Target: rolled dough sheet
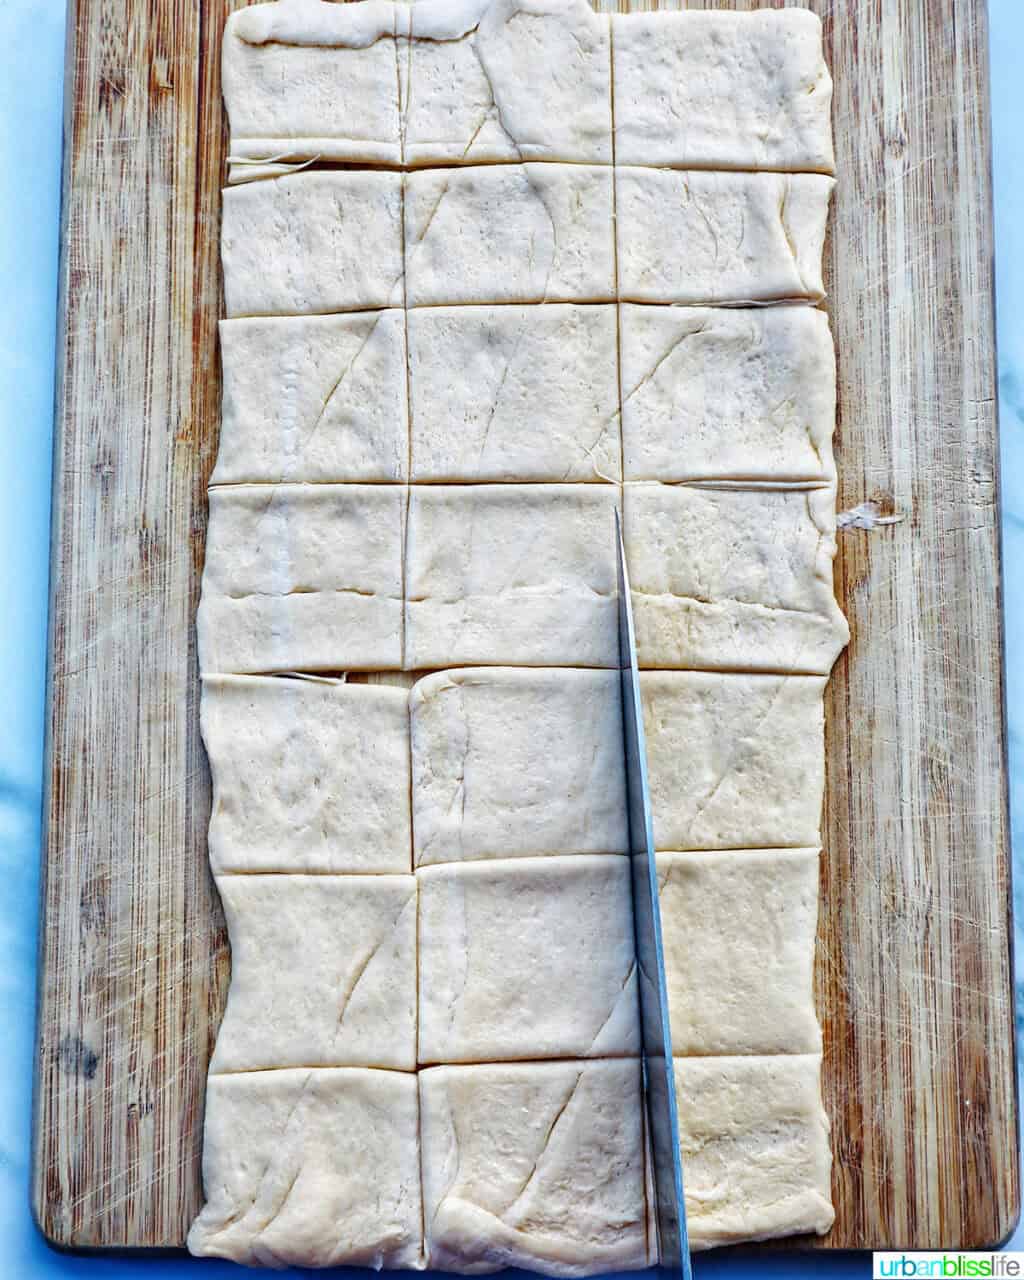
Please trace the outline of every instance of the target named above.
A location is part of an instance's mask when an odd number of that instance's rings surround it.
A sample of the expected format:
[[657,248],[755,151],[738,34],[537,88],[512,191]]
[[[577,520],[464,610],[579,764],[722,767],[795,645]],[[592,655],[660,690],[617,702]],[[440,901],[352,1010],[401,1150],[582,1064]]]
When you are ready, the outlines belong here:
[[223,194],[221,255],[227,316],[245,316],[324,313],[403,305],[402,174],[382,171],[312,171],[230,187]]
[[831,1157],[828,1121],[820,1101],[820,1054],[776,1056],[676,1058],[675,1069],[690,1244],[697,1249],[808,1232],[825,1234],[835,1217],[830,1200]]
[[640,1051],[629,862],[624,856],[573,855],[457,863],[421,868],[417,873],[420,890],[419,976],[419,1063],[437,1063],[634,1055]]
[[497,0],[481,6],[479,24],[457,40],[419,39],[420,32],[432,35],[439,9],[428,1],[411,9],[412,36],[405,157],[409,165],[524,160],[611,163],[611,83],[609,21],[583,0]]
[[675,303],[761,303],[788,300],[819,300],[825,295],[820,266],[832,179],[821,175],[663,170],[622,166],[616,168],[616,216],[620,297],[625,301]]
[[533,163],[417,171],[406,176],[405,203],[407,294],[408,305],[512,302],[611,301],[615,299],[612,169],[605,166]]
[[345,683],[330,680],[251,676],[207,676],[202,682],[201,727],[213,778],[213,804],[208,838],[212,872],[312,872],[401,874],[411,872],[411,820],[408,697],[403,689]]
[[378,0],[331,11],[324,5],[285,3],[256,6],[230,13],[225,25],[222,49],[223,94],[231,128],[231,179],[244,181],[254,166],[237,161],[287,159],[398,165],[402,157],[399,58],[406,60],[404,41],[394,37],[408,26],[400,7]]
[[210,1066],[212,1074],[271,1068],[310,1066],[367,1066],[412,1071],[416,1065],[417,884],[415,876],[293,875],[244,874],[216,878],[231,938],[232,974],[226,1010]]
[[817,847],[820,843],[820,821],[824,780],[823,705],[824,677],[706,673],[687,671],[652,671],[640,673],[655,839],[658,850],[763,848],[780,846]]
[[411,669],[432,669],[452,664],[618,666],[618,650],[612,534],[618,491],[613,485],[470,485],[413,487],[410,498],[406,582],[406,665]]
[[819,851],[811,848],[657,854],[659,888],[673,1053],[682,1056],[813,1053],[821,1050],[821,1036],[815,1012],[812,985],[818,907]]
[[823,58],[821,19],[802,8],[779,11],[762,10],[751,13],[715,12],[613,14],[616,156],[618,164],[749,170],[834,171],[830,114],[832,82]]
[[220,344],[223,375],[222,417],[218,454],[210,484],[301,482],[399,482],[407,479],[408,427],[404,313],[397,308],[341,315],[234,319],[220,322]]
[[575,853],[623,853],[627,848],[620,692],[618,672],[562,669],[493,668],[444,671],[422,678],[410,693],[414,822],[414,855],[417,866],[468,859]]
[[828,673],[849,636],[848,626],[834,598],[835,494],[832,487],[806,490],[759,488],[721,489],[649,483],[626,484],[623,496],[624,541],[629,562],[639,664],[643,667]]
[[197,622],[200,668],[203,673],[401,668],[402,662],[402,561],[406,490],[404,486],[365,485],[262,485],[214,488],[209,493],[210,515],[202,590]]
[[550,304],[546,306],[440,307],[409,311],[412,480],[417,481],[618,481],[621,473],[618,400],[616,311],[613,305]]
[[798,306],[737,309],[622,304],[620,311],[623,409],[622,434],[626,480],[671,480],[730,479],[835,483],[832,438],[836,416],[835,354],[827,314],[814,308]]
[[432,1067],[420,1073],[424,1203],[429,1267],[480,1274],[516,1265],[560,1277],[646,1267],[644,1173],[639,1061],[613,1060]]
[[291,1069],[210,1077],[207,1084],[202,1176],[208,1201],[189,1232],[188,1248],[194,1255],[225,1257],[244,1264],[274,1267],[345,1265],[411,1269],[421,1265],[422,1242],[417,1079],[413,1073],[357,1069]]

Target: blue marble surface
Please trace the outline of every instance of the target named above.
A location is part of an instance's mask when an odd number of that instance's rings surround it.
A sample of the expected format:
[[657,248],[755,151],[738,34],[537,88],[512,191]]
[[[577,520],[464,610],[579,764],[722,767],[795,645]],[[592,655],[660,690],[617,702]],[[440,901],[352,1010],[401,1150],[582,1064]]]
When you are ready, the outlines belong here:
[[[64,36],[64,0],[4,0],[0,7],[0,296],[0,596],[0,884],[0,1013],[6,1048],[0,1058],[0,1274],[19,1277],[74,1276],[87,1280],[199,1276],[211,1280],[242,1274],[231,1265],[180,1259],[78,1258],[49,1251],[34,1229],[27,1204],[34,1003],[51,444]],[[1024,34],[1024,5],[1018,0],[990,0],[996,213],[998,327],[1002,442],[1011,795],[1015,847],[1024,859],[1024,638],[1024,98],[1019,63]],[[742,1277],[867,1276],[871,1267],[863,1256],[704,1257],[694,1268],[700,1280],[738,1280]],[[1024,962],[1024,865],[1016,864],[1017,955]],[[1018,1231],[1012,1246],[1024,1249],[1024,1231]]]

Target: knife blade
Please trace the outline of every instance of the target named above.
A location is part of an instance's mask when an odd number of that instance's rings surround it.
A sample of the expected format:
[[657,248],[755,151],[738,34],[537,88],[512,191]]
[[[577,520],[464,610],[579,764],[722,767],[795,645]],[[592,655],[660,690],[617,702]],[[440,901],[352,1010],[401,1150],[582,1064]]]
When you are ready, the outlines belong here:
[[658,1264],[688,1280],[692,1277],[687,1228],[663,946],[639,677],[629,583],[619,511],[614,512],[617,570],[619,652],[634,925],[641,1017],[643,1085],[647,1127],[652,1155]]

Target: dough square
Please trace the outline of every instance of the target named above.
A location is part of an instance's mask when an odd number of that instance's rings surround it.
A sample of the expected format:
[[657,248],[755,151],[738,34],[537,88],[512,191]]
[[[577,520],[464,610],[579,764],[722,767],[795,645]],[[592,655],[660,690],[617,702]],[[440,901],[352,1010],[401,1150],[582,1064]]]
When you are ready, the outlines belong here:
[[663,170],[622,166],[616,168],[616,216],[620,297],[629,302],[732,303],[819,300],[824,296],[821,266],[824,236],[833,179],[821,175]]
[[835,1219],[830,1197],[831,1156],[828,1121],[820,1097],[820,1054],[775,1056],[676,1058],[675,1069],[690,1246],[699,1249],[808,1232],[826,1233]]
[[403,305],[402,175],[393,171],[306,171],[224,190],[221,255],[227,316],[322,313]]
[[468,859],[575,853],[623,854],[628,848],[619,672],[569,669],[490,668],[442,671],[418,680],[410,695],[414,824],[414,858],[417,866]]
[[418,1128],[418,1087],[414,1073],[357,1069],[291,1069],[210,1077],[207,1084],[202,1176],[208,1200],[189,1231],[188,1248],[193,1255],[225,1257],[246,1265],[316,1267],[341,1265],[415,1269],[422,1264],[422,1230]]
[[238,318],[220,322],[220,341],[223,376],[222,416],[218,454],[210,484],[301,482],[399,482],[407,479],[408,421],[404,311],[399,308],[328,316]]
[[410,86],[405,155],[409,165],[520,160],[611,163],[611,79],[609,23],[607,16],[595,14],[585,0],[493,0],[483,8],[478,24],[457,39],[436,39],[437,13],[428,5],[411,10]]
[[812,983],[818,909],[819,851],[813,848],[660,853],[656,856],[673,1054],[684,1056],[810,1053],[821,1052],[821,1035],[815,1012]]
[[824,676],[727,674],[680,671],[652,671],[640,673],[655,842],[659,850],[764,848],[782,846],[817,847],[820,843],[820,822],[824,783]]
[[402,664],[402,556],[406,491],[405,486],[363,485],[260,485],[213,488],[209,495],[210,514],[201,600],[197,619],[200,665],[202,674],[400,668]]
[[575,1276],[646,1267],[644,1168],[640,1063],[635,1059],[441,1066],[420,1071],[424,1213],[428,1267],[477,1274],[521,1266],[552,1276]]
[[217,885],[225,911],[232,947],[232,982],[210,1069],[215,1074],[257,1069],[306,1066],[367,1066],[412,1071],[416,1065],[417,884],[414,875],[220,875]]
[[418,171],[407,175],[405,201],[407,298],[409,305],[510,302],[611,301],[615,299],[612,168],[570,164],[529,163]]
[[411,821],[408,698],[405,690],[327,680],[253,676],[207,676],[202,682],[201,727],[213,778],[213,802],[209,833],[209,852],[212,872],[313,872],[398,874],[411,872]]
[[622,367],[622,437],[626,480],[731,479],[834,483],[836,474],[831,444],[836,418],[836,358],[826,313],[806,306],[730,309],[707,307],[675,307],[622,304],[619,311]]
[[420,308],[409,312],[412,480],[417,481],[619,481],[621,469],[618,400],[616,310],[610,305],[550,304],[542,307],[517,305]]
[[757,169],[834,172],[830,114],[832,83],[823,56],[821,19],[804,9],[743,13],[708,11],[613,14],[614,67],[617,163],[719,169]]
[[609,485],[493,485],[413,486],[410,497],[406,587],[406,666],[411,669],[430,669],[452,664],[614,666],[618,664],[613,533],[617,489]]
[[624,539],[629,566],[639,664],[643,667],[828,673],[850,634],[834,597],[835,489],[715,488],[647,482],[624,486]]
[[221,65],[224,98],[231,129],[231,180],[244,182],[254,166],[240,161],[282,158],[291,161],[312,160],[398,165],[401,161],[401,114],[395,33],[397,14],[386,5],[340,9],[279,3],[255,6],[231,13],[225,23]]
[[419,868],[419,1062],[427,1064],[541,1058],[622,1056],[640,1052],[629,857],[573,855],[455,863]]

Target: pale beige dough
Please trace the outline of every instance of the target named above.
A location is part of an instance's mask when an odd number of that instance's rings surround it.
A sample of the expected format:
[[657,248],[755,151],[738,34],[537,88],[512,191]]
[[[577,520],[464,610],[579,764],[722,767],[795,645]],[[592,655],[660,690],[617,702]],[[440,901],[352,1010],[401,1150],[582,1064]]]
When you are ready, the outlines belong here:
[[402,664],[402,556],[406,491],[403,486],[365,485],[262,485],[216,488],[209,491],[210,516],[201,599],[197,622],[200,668],[203,673],[400,668]]
[[218,454],[210,484],[298,482],[404,481],[407,475],[408,429],[405,321],[401,308],[339,315],[232,319],[220,322],[220,344],[223,375],[222,415]]
[[483,858],[576,853],[623,853],[627,849],[621,708],[618,672],[590,670],[493,668],[444,671],[421,679],[410,692],[415,865]]
[[407,176],[405,202],[407,295],[408,305],[511,302],[612,301],[615,297],[611,167],[535,163],[417,171]]
[[226,21],[222,49],[223,92],[231,129],[231,181],[245,181],[255,167],[238,161],[285,159],[398,165],[402,159],[399,59],[405,55],[404,43],[394,37],[408,27],[402,7],[381,2],[334,8],[291,0],[287,3],[263,4],[231,13]]
[[824,779],[823,677],[731,674],[678,671],[650,671],[640,673],[655,839],[658,850],[753,848],[819,845]]
[[850,634],[834,597],[832,571],[836,549],[834,489],[709,488],[648,482],[625,485],[623,500],[625,545],[629,568],[640,667],[828,673]]
[[209,855],[213,872],[272,872],[405,873],[412,871],[408,699],[403,689],[341,683],[331,680],[252,676],[208,676],[202,681],[201,728],[213,779],[213,800],[209,834]]
[[821,19],[806,10],[789,8],[779,12],[764,10],[748,13],[702,11],[613,14],[616,162],[623,164],[721,169],[756,169],[833,172],[834,164],[830,116],[832,83],[823,57]]
[[341,1265],[414,1269],[421,1264],[422,1243],[417,1080],[413,1073],[357,1069],[291,1069],[210,1077],[207,1084],[202,1176],[208,1201],[189,1232],[188,1249],[195,1255],[225,1257],[244,1264],[273,1267]]
[[226,1009],[209,1069],[213,1074],[294,1066],[367,1066],[412,1071],[416,1065],[417,884],[413,875],[244,875],[219,876],[217,882],[231,938],[232,974]]
[[626,480],[754,479],[832,483],[835,479],[832,439],[836,415],[836,376],[834,347],[825,312],[804,306],[735,309],[622,304],[620,311],[623,410],[621,426]]
[[612,485],[471,485],[414,487],[411,492],[406,577],[406,665],[411,669],[430,669],[450,664],[612,666],[618,662],[613,543],[614,515],[618,492]]
[[616,216],[620,297],[625,301],[689,303],[760,303],[787,300],[819,300],[825,295],[820,262],[833,179],[821,175],[663,170],[623,166],[616,169]]
[[417,39],[421,32],[436,21],[429,4],[412,7],[410,69],[405,158],[410,165],[520,160],[544,160],[605,163],[612,161],[609,24],[606,16],[595,14],[585,0],[494,0],[484,6],[478,25],[457,40]]
[[424,1205],[428,1266],[475,1274],[517,1265],[558,1277],[646,1267],[644,1170],[639,1061],[627,1059],[434,1067],[420,1073]]
[[394,172],[350,171],[313,171],[231,187],[223,192],[221,256],[227,316],[322,313],[403,305],[402,175]]
[[419,953],[419,1063],[432,1063],[626,1055],[640,1052],[629,863],[627,856],[575,855],[455,863],[419,868],[420,912]]
[[551,304],[542,308],[516,305],[420,308],[409,312],[412,480],[417,481],[617,481],[620,477],[616,313],[611,305]]
[[676,1059],[675,1069],[690,1244],[697,1249],[806,1232],[826,1233],[835,1218],[830,1199],[831,1156],[828,1123],[820,1097],[820,1054]]
[[818,909],[819,851],[813,848],[676,853],[664,852],[656,855],[673,1054],[684,1056],[811,1053],[821,1051],[821,1036],[815,1012],[812,983]]

